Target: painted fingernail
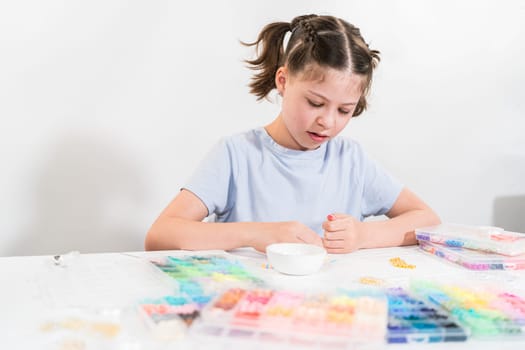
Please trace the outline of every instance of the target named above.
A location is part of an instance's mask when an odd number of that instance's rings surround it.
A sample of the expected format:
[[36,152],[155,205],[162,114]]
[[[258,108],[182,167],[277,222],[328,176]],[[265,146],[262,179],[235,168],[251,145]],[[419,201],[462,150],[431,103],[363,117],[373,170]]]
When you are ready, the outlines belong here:
[[327,217],[328,220],[331,221],[332,221],[336,219],[335,215],[331,214],[330,213]]

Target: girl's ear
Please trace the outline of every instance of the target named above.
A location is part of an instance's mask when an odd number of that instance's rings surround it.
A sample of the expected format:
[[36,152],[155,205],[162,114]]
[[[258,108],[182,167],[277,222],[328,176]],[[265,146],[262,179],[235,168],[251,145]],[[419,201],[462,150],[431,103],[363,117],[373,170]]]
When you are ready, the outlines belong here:
[[282,95],[285,89],[286,84],[288,79],[288,73],[286,67],[282,66],[280,67],[279,67],[275,75],[275,84],[278,91],[279,95]]

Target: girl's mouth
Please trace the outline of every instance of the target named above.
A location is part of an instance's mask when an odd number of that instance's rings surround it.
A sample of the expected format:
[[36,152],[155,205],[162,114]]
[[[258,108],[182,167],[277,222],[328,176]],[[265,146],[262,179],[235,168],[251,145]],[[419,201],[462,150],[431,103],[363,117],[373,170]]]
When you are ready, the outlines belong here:
[[315,141],[316,142],[323,142],[327,140],[328,138],[328,136],[323,135],[307,131],[309,132],[307,132],[311,139]]

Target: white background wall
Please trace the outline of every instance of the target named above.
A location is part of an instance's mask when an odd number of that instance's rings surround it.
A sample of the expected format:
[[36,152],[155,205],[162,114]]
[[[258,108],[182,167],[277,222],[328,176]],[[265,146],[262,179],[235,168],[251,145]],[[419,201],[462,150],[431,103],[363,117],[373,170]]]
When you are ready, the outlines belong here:
[[437,210],[443,221],[498,226],[525,232],[525,37],[525,2],[519,0],[497,1],[417,1],[288,1],[276,0],[252,1],[94,1],[22,0],[0,3],[0,162],[0,255],[54,254],[75,250],[90,252],[141,250],[146,230],[183,184],[204,154],[220,137],[270,122],[279,111],[278,103],[257,103],[247,88],[250,74],[241,61],[253,53],[237,41],[253,41],[261,27],[272,20],[290,21],[294,16],[311,12],[338,15],[359,26],[367,42],[382,52],[382,61],[375,77],[370,111],[350,123],[344,134],[359,140],[368,152]]

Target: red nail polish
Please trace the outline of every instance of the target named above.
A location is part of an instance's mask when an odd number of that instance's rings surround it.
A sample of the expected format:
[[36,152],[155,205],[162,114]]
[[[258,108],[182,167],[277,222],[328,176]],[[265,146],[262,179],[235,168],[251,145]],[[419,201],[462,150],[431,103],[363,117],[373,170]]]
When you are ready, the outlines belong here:
[[328,220],[331,221],[332,221],[336,219],[335,215],[331,214],[330,213],[327,217]]

